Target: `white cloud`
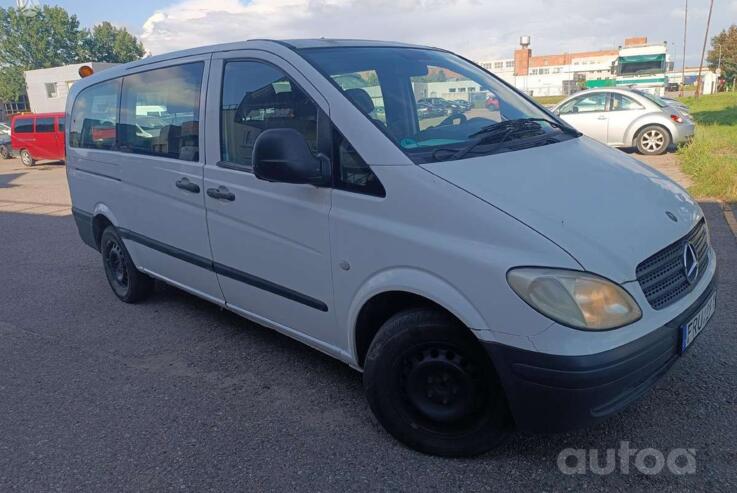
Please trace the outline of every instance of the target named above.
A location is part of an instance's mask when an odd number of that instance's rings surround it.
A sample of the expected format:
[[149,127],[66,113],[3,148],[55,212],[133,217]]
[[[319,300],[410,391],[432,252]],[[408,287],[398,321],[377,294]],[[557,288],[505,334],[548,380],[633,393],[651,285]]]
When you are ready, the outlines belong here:
[[140,36],[147,49],[156,54],[195,46],[256,38],[284,39],[314,37],[359,38],[403,41],[444,47],[476,59],[510,56],[521,34],[532,34],[534,52],[539,54],[616,47],[628,36],[646,35],[654,42],[681,39],[682,23],[676,20],[679,11],[667,12],[659,2],[643,2],[639,0],[618,0],[614,3],[584,0],[405,0],[184,0],[153,13],[143,26]]

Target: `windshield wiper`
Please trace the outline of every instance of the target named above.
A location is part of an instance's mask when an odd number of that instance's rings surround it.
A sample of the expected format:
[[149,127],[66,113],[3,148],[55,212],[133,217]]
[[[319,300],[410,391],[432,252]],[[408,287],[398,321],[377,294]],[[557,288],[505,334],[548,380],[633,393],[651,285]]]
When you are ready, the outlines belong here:
[[[535,120],[520,119],[518,120],[506,120],[483,128],[469,137],[477,137],[460,149],[456,149],[440,148],[435,150],[432,155],[435,160],[439,161],[460,159],[464,157],[479,145],[495,143],[497,144],[486,153],[492,153],[508,140],[508,138],[515,134],[526,132],[539,132],[542,128]],[[444,159],[437,156],[441,152],[449,152],[450,154]]]
[[511,120],[506,120],[483,127],[478,131],[468,136],[470,137],[474,137],[491,132],[495,130],[515,125],[523,125],[530,122],[544,122],[562,131],[563,132],[577,137],[582,135],[581,133],[571,127],[560,123],[552,119],[540,117],[529,117],[531,118],[526,118]]

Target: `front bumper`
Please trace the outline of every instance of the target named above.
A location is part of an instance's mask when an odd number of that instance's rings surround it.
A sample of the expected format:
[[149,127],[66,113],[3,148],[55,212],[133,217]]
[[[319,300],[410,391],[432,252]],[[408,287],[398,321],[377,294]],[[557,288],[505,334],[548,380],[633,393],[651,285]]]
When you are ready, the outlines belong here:
[[714,276],[709,286],[695,302],[679,316],[643,337],[622,346],[600,353],[582,356],[563,356],[539,353],[495,343],[484,343],[496,368],[506,392],[510,407],[518,429],[537,432],[558,432],[590,425],[620,411],[647,392],[678,358],[680,353],[681,325],[693,316],[716,290],[717,277]]

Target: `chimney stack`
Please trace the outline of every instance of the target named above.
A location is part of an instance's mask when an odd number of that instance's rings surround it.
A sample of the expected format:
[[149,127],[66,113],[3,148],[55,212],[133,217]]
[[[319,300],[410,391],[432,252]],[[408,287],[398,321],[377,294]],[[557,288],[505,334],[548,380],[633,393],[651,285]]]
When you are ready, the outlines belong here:
[[514,55],[514,76],[524,76],[528,75],[529,71],[530,59],[532,55],[532,51],[529,47],[531,41],[530,36],[520,36],[520,48],[515,50]]

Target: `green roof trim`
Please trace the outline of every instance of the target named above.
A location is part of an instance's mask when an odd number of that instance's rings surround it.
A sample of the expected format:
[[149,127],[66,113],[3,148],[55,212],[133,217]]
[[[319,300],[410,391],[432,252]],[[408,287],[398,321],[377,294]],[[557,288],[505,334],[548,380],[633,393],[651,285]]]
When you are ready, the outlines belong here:
[[601,79],[597,80],[587,80],[585,84],[587,88],[612,87],[615,86],[616,82],[614,79]]
[[663,62],[666,58],[666,54],[652,54],[650,55],[639,55],[625,56],[621,56],[618,60],[620,64],[632,63],[653,62]]

